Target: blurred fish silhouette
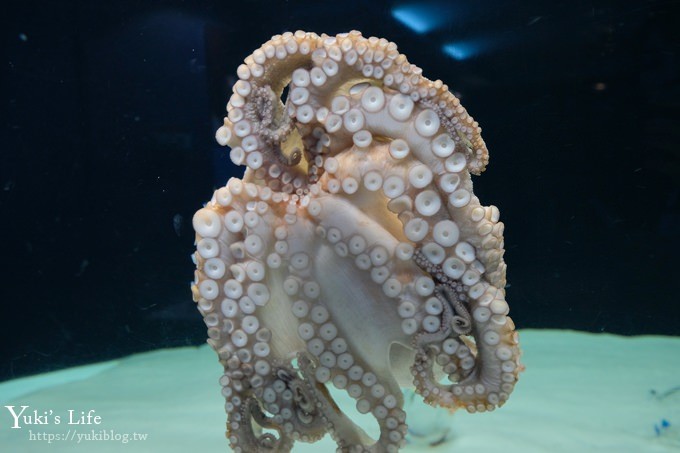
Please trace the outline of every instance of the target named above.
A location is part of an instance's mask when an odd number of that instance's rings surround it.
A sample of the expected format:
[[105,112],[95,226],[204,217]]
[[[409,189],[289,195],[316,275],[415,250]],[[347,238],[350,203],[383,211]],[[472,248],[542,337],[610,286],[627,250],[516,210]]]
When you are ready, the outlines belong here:
[[181,235],[182,230],[183,218],[180,214],[176,214],[173,218],[173,226],[174,230],[178,237],[182,236]]

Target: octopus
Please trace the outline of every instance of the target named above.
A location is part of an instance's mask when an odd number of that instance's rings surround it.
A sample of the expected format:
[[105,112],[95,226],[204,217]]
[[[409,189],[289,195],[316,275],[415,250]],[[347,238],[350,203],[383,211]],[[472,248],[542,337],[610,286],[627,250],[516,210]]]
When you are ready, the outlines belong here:
[[[243,178],[231,178],[192,219],[196,234],[195,277],[191,292],[207,327],[208,340],[224,370],[220,380],[227,415],[226,436],[234,452],[289,452],[296,441],[313,442],[329,434],[340,452],[396,452],[406,444],[407,423],[402,388],[411,388],[431,405],[474,412],[491,411],[507,402],[522,369],[518,339],[505,297],[504,227],[496,206],[483,206],[474,194],[471,176],[481,174],[489,160],[479,126],[441,80],[431,81],[386,39],[366,38],[356,31],[331,36],[299,31],[274,36],[240,64],[224,122],[215,135],[220,145],[229,146],[232,163],[246,166]],[[376,419],[380,435],[373,438],[339,408],[329,392],[330,385],[349,394],[360,414],[369,414]]]

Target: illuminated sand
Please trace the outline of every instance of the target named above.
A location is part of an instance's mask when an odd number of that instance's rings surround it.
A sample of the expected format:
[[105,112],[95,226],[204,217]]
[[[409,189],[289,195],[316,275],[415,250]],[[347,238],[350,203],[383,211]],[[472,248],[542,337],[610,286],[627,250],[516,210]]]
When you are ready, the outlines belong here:
[[[450,418],[450,440],[434,448],[410,445],[404,451],[458,452],[467,451],[492,452],[667,452],[680,450],[680,390],[659,401],[650,394],[651,389],[663,392],[680,385],[680,339],[671,337],[637,337],[631,338],[560,331],[531,331],[520,332],[524,351],[523,362],[528,369],[521,376],[516,392],[506,406],[492,413],[480,414],[457,413]],[[164,350],[132,356],[125,359],[7,382],[0,384],[1,405],[30,406],[25,412],[53,410],[51,424],[10,429],[14,419],[4,407],[0,419],[0,450],[10,452],[191,452],[213,452],[228,451],[224,430],[225,417],[218,379],[221,373],[214,352],[205,347]],[[106,431],[115,435],[133,432],[148,434],[148,440],[122,444],[117,441],[56,441],[48,445],[46,441],[29,440],[29,433],[65,433],[78,434]],[[414,430],[444,423],[446,415],[426,407],[409,408],[409,423]],[[69,408],[79,412],[94,409],[102,418],[102,425],[66,425]],[[296,444],[295,452],[334,452],[335,444],[327,438],[316,444]],[[657,435],[654,428],[665,419],[671,424]],[[340,402],[350,404],[349,398],[337,393]],[[52,418],[61,415],[62,423],[55,426]]]

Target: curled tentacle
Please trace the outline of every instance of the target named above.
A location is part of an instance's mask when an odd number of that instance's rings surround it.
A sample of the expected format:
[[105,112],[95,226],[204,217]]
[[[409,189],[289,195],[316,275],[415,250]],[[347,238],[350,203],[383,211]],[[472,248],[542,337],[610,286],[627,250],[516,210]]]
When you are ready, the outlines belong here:
[[269,144],[279,142],[284,140],[292,130],[292,123],[289,117],[285,115],[283,105],[269,85],[252,88],[250,100],[244,107],[244,111],[245,117],[252,126],[252,131],[258,134],[265,143]]
[[435,293],[442,303],[451,306],[455,314],[451,318],[449,322],[456,336],[467,335],[472,331],[472,320],[469,312],[462,301],[459,298],[458,294],[448,285],[442,285],[435,288]]
[[277,95],[269,85],[253,88],[249,100],[244,107],[244,115],[252,126],[252,132],[256,134],[270,151],[278,162],[286,166],[293,166],[298,164],[301,158],[301,151],[297,147],[287,154],[283,151],[282,146],[294,129],[293,119],[287,113],[288,109],[281,102]]
[[[235,453],[256,452],[271,452],[282,453],[289,452],[292,448],[294,441],[289,437],[283,433],[281,428],[274,423],[270,422],[262,412],[256,399],[252,397],[246,397],[242,403],[239,411],[232,411],[229,415],[227,425],[227,437],[234,446]],[[260,427],[264,428],[277,429],[279,436],[278,438],[270,433],[263,433],[258,429],[259,433],[254,432],[251,420],[254,420]]]
[[[475,339],[475,347],[455,338],[448,338],[436,349],[422,347],[417,350],[415,362],[412,367],[416,391],[422,394],[428,402],[453,409],[462,407],[471,412],[481,412],[491,410],[504,404],[515,383],[522,368],[519,364],[519,352],[513,323],[506,315],[493,315],[496,319],[476,320],[471,333]],[[439,364],[446,364],[444,370],[452,378],[457,381],[449,385],[440,384],[434,375],[435,356],[440,351],[444,357],[437,357]],[[488,311],[487,307],[472,300],[471,305],[473,313],[478,313],[477,318]],[[503,299],[495,299],[499,308],[503,306]]]

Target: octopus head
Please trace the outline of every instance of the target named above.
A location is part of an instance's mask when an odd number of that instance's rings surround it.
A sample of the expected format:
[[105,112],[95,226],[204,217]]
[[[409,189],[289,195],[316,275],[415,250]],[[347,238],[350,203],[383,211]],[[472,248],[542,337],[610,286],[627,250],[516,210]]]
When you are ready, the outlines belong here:
[[[328,432],[343,451],[398,451],[407,432],[401,387],[413,387],[429,404],[475,412],[489,411],[506,403],[520,372],[518,340],[504,296],[506,265],[503,260],[503,228],[496,206],[483,206],[473,193],[471,175],[482,172],[489,158],[479,127],[441,81],[429,81],[391,42],[353,32],[333,37],[299,32],[275,36],[244,60],[227,107],[228,115],[215,135],[220,144],[230,146],[233,163],[247,166],[243,179],[231,179],[192,220],[197,234],[196,271],[193,295],[208,327],[209,341],[225,370],[221,380],[228,415],[227,434],[234,451],[289,451],[296,441],[314,442]],[[355,401],[357,411],[374,416],[381,431],[374,440],[336,406],[327,386],[345,390]],[[289,92],[284,104],[280,98],[286,84]]]

